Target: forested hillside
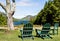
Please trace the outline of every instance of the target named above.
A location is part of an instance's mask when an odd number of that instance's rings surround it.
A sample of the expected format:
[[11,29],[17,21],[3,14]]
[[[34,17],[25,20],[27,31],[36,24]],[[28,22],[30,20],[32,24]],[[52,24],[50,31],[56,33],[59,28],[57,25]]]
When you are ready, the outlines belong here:
[[54,22],[60,22],[60,0],[55,0],[51,1],[51,0],[47,2],[46,2],[44,7],[38,14],[34,23],[35,24],[43,24],[47,22],[51,23],[49,24],[54,24]]
[[5,14],[2,12],[0,12],[0,25],[6,25],[7,23],[7,19],[6,14]]
[[[4,12],[0,12],[0,26],[8,25],[7,24],[7,17],[5,13]],[[19,21],[20,19],[13,18],[13,21]]]

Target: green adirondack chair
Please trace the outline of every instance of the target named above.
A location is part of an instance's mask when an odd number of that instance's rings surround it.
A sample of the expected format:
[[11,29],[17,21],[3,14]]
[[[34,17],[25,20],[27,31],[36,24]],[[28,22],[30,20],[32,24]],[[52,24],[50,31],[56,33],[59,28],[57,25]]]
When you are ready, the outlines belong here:
[[37,28],[36,32],[38,35],[39,36],[43,39],[46,37],[51,38],[52,40],[52,38],[49,33],[50,29],[50,25],[51,24],[47,23],[45,25],[44,23],[42,30],[38,30]]
[[58,31],[59,23],[55,23],[54,26],[54,35],[57,34],[58,36]]
[[25,38],[30,38],[30,36],[33,40],[34,38],[32,34],[33,28],[33,24],[29,23],[27,23],[27,25],[26,23],[21,31],[22,41],[24,37]]

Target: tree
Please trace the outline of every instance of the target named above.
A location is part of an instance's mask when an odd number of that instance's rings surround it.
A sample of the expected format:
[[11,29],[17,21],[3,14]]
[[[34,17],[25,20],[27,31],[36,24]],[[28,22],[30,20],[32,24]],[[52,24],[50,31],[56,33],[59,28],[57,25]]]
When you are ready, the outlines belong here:
[[12,5],[10,1],[11,0],[6,0],[6,6],[2,3],[0,3],[0,5],[5,11],[7,15],[7,24],[10,29],[10,30],[14,30],[14,28],[12,16],[14,15],[15,9],[15,0],[12,0]]
[[60,0],[52,0],[54,1],[54,5],[58,8],[57,13],[55,15],[55,20],[59,22],[60,22],[60,16],[59,18],[60,14]]
[[0,26],[4,26],[7,25],[7,19],[6,14],[5,14],[2,12],[0,12]]
[[49,0],[48,3],[47,1],[43,9],[39,12],[35,21],[34,24],[39,24],[43,23],[48,22],[52,24],[55,22],[60,22],[60,4],[59,6],[60,2],[59,0],[52,0],[54,1]]

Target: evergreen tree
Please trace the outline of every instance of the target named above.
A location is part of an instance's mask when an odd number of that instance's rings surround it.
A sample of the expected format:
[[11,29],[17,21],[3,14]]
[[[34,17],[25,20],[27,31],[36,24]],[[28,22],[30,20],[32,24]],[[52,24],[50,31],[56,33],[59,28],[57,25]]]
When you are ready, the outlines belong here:
[[43,24],[47,22],[50,22],[48,23],[53,24],[55,22],[60,22],[60,4],[59,6],[60,2],[59,0],[52,0],[54,1],[49,0],[48,3],[47,1],[43,9],[39,12],[35,21],[34,24]]
[[2,12],[0,12],[0,26],[8,25],[7,24],[7,19],[6,15]]

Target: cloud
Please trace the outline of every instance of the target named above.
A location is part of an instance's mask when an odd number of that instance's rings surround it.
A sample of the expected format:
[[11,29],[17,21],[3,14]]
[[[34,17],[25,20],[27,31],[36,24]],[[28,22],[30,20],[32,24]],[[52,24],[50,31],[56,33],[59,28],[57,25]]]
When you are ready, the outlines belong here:
[[17,1],[16,6],[38,6],[40,4],[37,2],[31,2],[31,0],[22,0],[18,2]]

